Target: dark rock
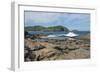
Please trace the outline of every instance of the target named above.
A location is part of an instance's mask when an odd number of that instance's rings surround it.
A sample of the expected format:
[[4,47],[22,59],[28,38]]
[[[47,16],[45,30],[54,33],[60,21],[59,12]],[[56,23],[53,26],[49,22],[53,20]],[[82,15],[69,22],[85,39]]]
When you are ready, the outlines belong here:
[[36,59],[36,54],[32,52],[29,53],[29,59],[30,57],[31,61],[35,61]]
[[32,60],[28,58],[25,58],[26,63],[27,62]]

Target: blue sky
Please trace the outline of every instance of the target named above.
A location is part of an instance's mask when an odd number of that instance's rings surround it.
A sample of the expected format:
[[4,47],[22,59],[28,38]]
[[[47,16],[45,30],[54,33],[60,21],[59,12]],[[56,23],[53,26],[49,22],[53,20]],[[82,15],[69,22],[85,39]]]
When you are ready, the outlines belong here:
[[25,18],[24,16],[25,22],[24,20],[25,26],[32,26],[41,25],[46,27],[50,26],[54,26],[61,25],[66,27],[70,30],[76,30],[85,31],[89,31],[90,29],[90,14],[80,13],[62,13],[48,12],[40,12],[28,11],[23,12],[25,13]]

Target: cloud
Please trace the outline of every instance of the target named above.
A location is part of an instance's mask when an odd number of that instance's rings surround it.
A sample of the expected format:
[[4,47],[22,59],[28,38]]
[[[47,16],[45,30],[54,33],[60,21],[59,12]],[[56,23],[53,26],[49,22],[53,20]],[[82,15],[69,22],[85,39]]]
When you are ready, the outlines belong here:
[[91,15],[87,14],[82,13],[84,14],[80,13],[82,14],[78,13],[61,13],[47,12],[39,12],[25,11],[25,26],[32,26],[39,25],[48,26],[61,25],[65,26],[71,29],[87,30],[91,29],[90,28],[90,16]]
[[56,14],[52,13],[38,12],[25,12],[25,21],[26,23],[30,21],[30,20],[34,22],[35,23],[48,23],[58,20],[60,15],[58,13]]

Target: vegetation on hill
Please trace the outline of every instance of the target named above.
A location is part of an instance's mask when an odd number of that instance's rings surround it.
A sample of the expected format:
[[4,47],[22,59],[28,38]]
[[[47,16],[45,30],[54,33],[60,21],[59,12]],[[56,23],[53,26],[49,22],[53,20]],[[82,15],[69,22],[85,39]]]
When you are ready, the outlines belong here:
[[52,32],[61,31],[69,31],[68,28],[67,28],[63,26],[53,26],[49,27],[39,26],[27,26],[29,27],[25,27],[25,31],[54,31]]

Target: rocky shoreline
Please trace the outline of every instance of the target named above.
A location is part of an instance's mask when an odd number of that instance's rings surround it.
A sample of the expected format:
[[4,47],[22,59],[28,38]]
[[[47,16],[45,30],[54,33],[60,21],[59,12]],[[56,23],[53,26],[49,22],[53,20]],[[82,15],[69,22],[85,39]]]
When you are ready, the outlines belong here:
[[[32,40],[36,38],[36,35],[35,38],[31,37],[33,38],[28,38],[28,37],[24,39],[24,46],[25,44],[24,49],[24,60],[25,62],[32,61],[43,61],[58,60],[64,60],[79,59],[85,59],[90,58],[90,35],[88,34],[84,36],[82,36],[78,39],[74,39],[72,40],[68,39],[62,40],[51,40],[51,39],[47,41],[41,41],[43,42],[38,41],[34,41]],[[38,37],[39,38],[42,36]]]

